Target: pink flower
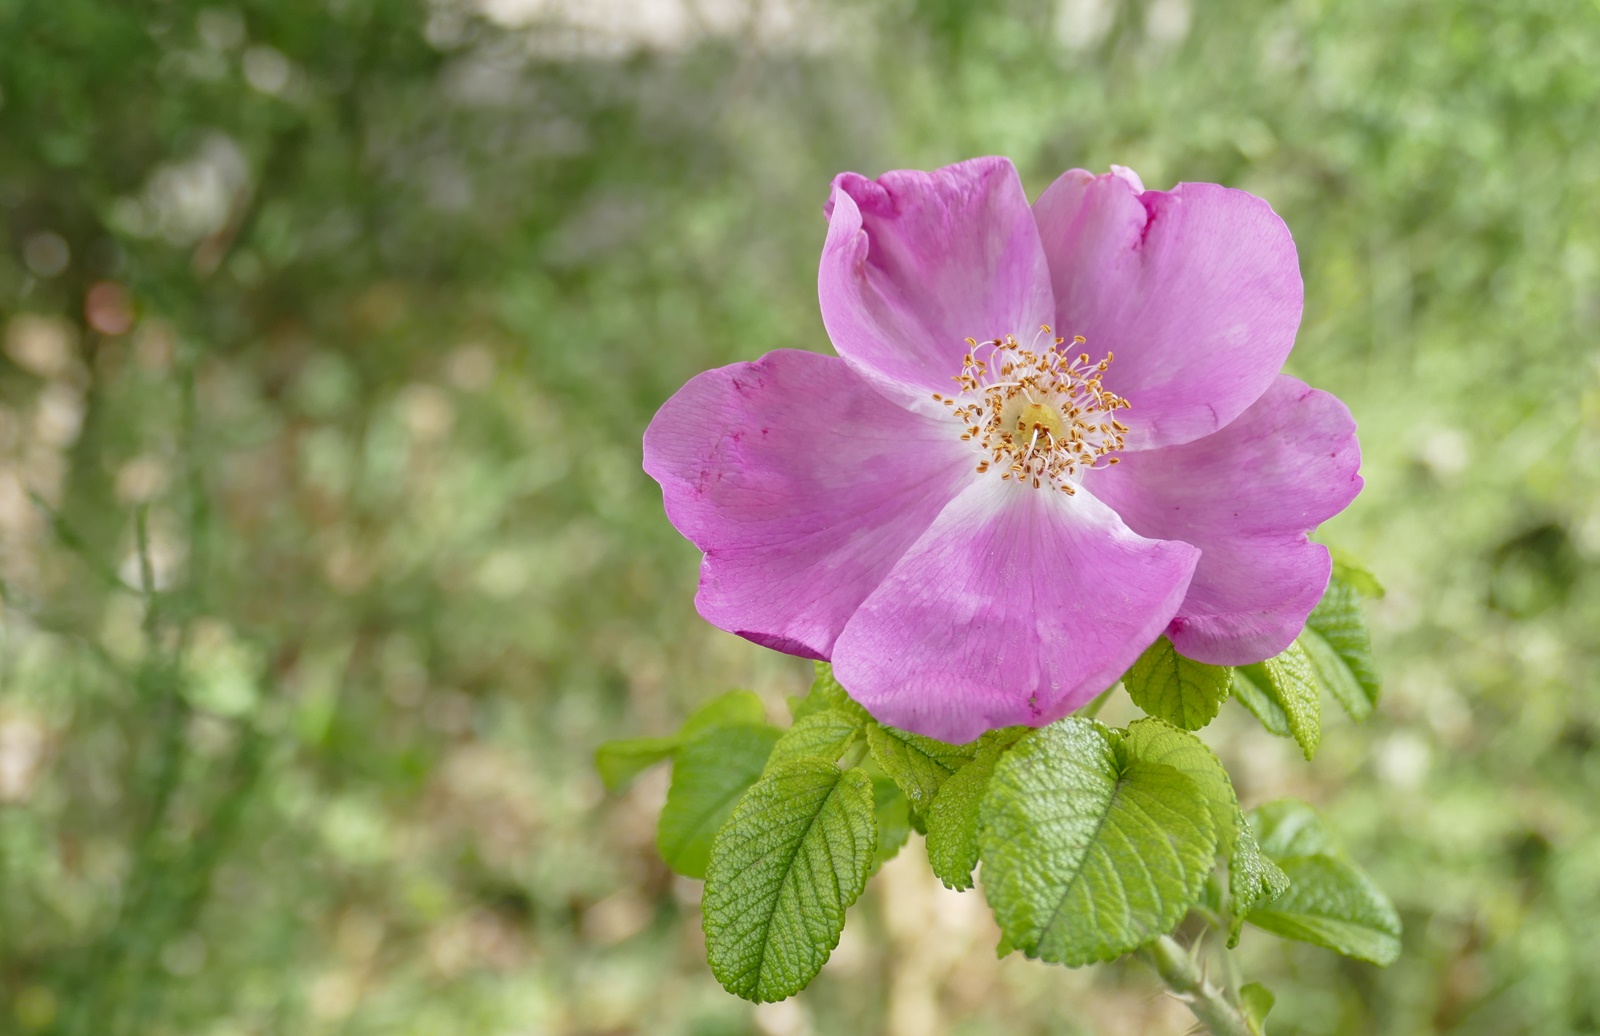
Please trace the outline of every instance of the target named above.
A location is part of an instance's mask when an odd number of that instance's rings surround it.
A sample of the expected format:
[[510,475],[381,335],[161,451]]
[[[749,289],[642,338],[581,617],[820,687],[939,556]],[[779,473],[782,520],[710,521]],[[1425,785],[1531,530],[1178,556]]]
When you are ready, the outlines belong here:
[[1278,373],[1293,344],[1304,295],[1291,233],[1265,202],[1241,191],[1196,182],[1148,192],[1130,170],[1064,173],[1030,208],[1016,171],[1006,158],[981,158],[932,172],[894,171],[875,181],[849,172],[834,180],[819,278],[822,318],[839,357],[787,350],[697,375],[661,408],[644,436],[645,468],[662,486],[669,520],[705,553],[696,605],[707,621],[762,645],[831,662],[841,683],[880,721],[955,743],[1004,724],[1044,724],[1073,711],[1113,682],[1163,632],[1186,657],[1223,665],[1269,658],[1292,643],[1329,581],[1330,555],[1306,534],[1345,507],[1362,487],[1353,418],[1337,398]]

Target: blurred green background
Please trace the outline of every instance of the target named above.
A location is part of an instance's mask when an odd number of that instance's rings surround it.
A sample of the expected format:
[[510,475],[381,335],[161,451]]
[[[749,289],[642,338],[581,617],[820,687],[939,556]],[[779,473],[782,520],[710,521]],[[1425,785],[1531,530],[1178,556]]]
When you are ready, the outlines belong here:
[[876,878],[821,979],[797,1000],[756,1010],[722,993],[703,964],[695,884],[671,878],[652,850],[663,773],[608,799],[590,765],[601,739],[667,731],[695,704],[730,685],[756,688],[777,712],[809,668],[708,628],[691,609],[698,556],[670,528],[640,463],[640,435],[655,407],[696,371],[787,346],[826,350],[814,285],[828,178],[1009,153],[1035,194],[1065,167],[1129,164],[1153,187],[1216,180],[1269,198],[1299,240],[1308,307],[1291,371],[1346,398],[1362,427],[1367,491],[1323,535],[1369,560],[1391,591],[1371,612],[1387,697],[1364,727],[1336,719],[1312,765],[1231,704],[1206,735],[1230,763],[1247,804],[1291,793],[1318,804],[1403,911],[1406,954],[1385,971],[1252,932],[1240,952],[1245,973],[1277,991],[1274,1033],[1600,1033],[1600,571],[1600,6],[1591,0],[1003,0],[436,0],[247,0],[0,0],[0,1032],[122,1034],[1181,1034],[1191,1021],[1139,968],[1069,970],[996,957],[982,899],[940,890],[915,845]]

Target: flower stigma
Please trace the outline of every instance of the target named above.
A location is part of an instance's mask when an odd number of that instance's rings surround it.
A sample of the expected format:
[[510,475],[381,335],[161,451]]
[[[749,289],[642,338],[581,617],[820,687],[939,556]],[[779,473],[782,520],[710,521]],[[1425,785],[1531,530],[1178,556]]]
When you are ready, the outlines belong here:
[[[1073,356],[1048,325],[1043,325],[1031,346],[1024,349],[1012,335],[981,342],[969,337],[961,373],[952,377],[961,387],[956,395],[932,394],[963,424],[962,440],[975,442],[980,456],[976,471],[1000,470],[1002,479],[1073,494],[1083,472],[1116,464],[1128,427],[1114,418],[1114,411],[1129,407],[1129,401],[1104,388],[1102,380],[1114,357],[1110,352],[1096,364],[1085,351]],[[1073,348],[1081,347],[1087,340],[1080,335],[1070,340]]]

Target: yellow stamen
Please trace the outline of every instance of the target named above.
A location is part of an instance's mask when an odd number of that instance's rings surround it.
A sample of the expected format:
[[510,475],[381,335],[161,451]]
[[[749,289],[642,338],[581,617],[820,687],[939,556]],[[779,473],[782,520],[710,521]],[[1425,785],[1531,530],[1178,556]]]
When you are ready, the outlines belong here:
[[[980,455],[977,471],[985,474],[992,464],[1001,468],[1001,478],[1042,488],[1048,484],[1071,496],[1083,472],[1116,464],[1119,458],[1109,455],[1124,448],[1128,426],[1115,419],[1113,412],[1130,406],[1127,400],[1104,388],[1103,377],[1113,361],[1112,354],[1093,364],[1087,351],[1073,356],[1061,350],[1068,340],[1057,337],[1048,325],[1042,325],[1032,348],[1024,348],[1012,334],[980,342],[966,339],[972,351],[963,357],[962,372],[952,378],[962,389],[955,398],[935,395],[963,425],[961,440],[974,442]],[[1078,335],[1071,339],[1072,347],[1081,347],[1087,340]],[[984,349],[990,350],[982,359],[977,354]],[[1043,350],[1035,350],[1044,337]]]

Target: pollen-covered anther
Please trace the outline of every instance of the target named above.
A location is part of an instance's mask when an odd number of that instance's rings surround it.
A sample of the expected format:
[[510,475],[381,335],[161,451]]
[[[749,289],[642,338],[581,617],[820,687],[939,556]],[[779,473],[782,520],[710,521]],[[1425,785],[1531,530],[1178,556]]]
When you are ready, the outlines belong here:
[[1086,351],[1072,356],[1063,347],[1081,348],[1087,342],[1081,335],[1069,340],[1055,336],[1046,324],[1026,349],[1011,335],[982,342],[969,338],[961,372],[951,378],[961,387],[954,397],[933,394],[962,424],[961,440],[975,442],[980,458],[976,471],[983,474],[993,467],[1001,469],[1001,479],[1072,493],[1085,471],[1116,464],[1128,427],[1112,416],[1115,411],[1129,407],[1129,402],[1104,387],[1103,378],[1113,359],[1111,352],[1094,364]]

